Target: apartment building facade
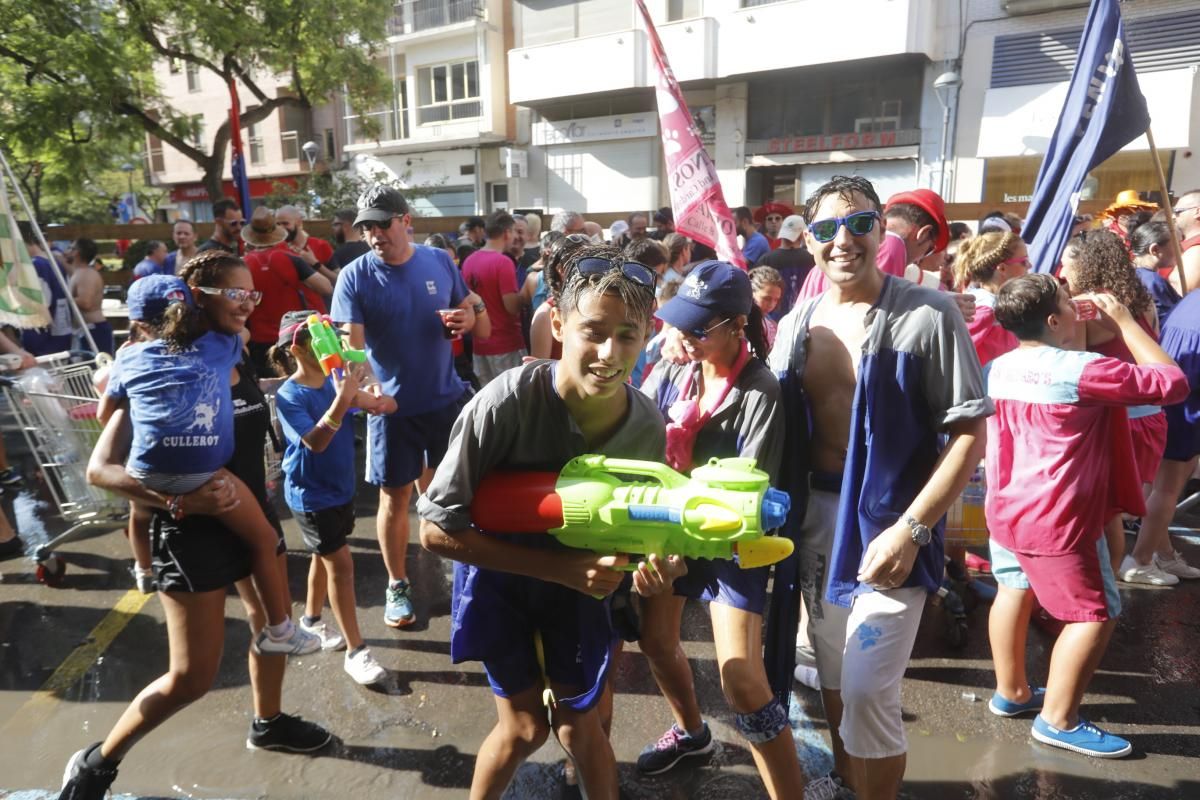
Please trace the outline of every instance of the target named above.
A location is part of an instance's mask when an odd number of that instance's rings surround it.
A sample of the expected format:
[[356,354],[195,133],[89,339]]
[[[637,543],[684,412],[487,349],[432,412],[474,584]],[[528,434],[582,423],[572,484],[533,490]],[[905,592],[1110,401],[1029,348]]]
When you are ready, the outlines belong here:
[[[972,0],[965,6],[961,56],[962,84],[954,139],[955,167],[950,198],[966,202],[1025,202],[1031,197],[1037,174],[1061,110],[1078,51],[1088,3],[1084,0]],[[1194,0],[1134,0],[1120,3],[1128,47],[1150,112],[1152,129],[1170,190],[1176,195],[1200,185],[1200,131],[1200,8]],[[1160,193],[1147,139],[1143,135],[1092,172],[1082,189],[1082,199],[1111,199],[1120,190],[1133,188],[1151,197]]]
[[[932,0],[856,0],[851,15],[847,4],[836,0],[648,0],[647,6],[698,127],[715,162],[730,205],[778,200],[794,205],[834,173],[857,173],[873,179],[882,195],[930,183],[939,167],[942,110],[932,86],[951,40],[944,17],[949,4]],[[668,202],[653,89],[654,73],[645,30],[630,0],[585,0],[573,4],[540,0],[515,0],[513,7],[514,48],[508,54],[510,99],[529,115],[529,178],[518,187],[517,204],[598,212],[655,207]]]

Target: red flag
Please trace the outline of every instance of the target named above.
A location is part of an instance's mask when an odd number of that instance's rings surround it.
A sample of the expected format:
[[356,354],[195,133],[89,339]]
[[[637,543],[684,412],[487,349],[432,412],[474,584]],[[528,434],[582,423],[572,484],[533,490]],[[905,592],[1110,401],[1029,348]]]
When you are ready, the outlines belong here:
[[[239,101],[235,79],[229,79],[229,87],[231,98],[230,125],[231,167],[232,182],[238,194],[238,200],[244,217],[249,218],[251,211],[248,178],[245,168],[246,164],[242,145]],[[239,239],[239,252],[243,249],[242,243]]]
[[642,0],[635,1],[643,18],[657,69],[656,93],[672,207],[677,231],[714,249],[720,259],[746,269],[747,264],[737,244],[737,233],[732,214],[726,203],[714,165],[701,143],[682,92],[674,76],[651,18]]

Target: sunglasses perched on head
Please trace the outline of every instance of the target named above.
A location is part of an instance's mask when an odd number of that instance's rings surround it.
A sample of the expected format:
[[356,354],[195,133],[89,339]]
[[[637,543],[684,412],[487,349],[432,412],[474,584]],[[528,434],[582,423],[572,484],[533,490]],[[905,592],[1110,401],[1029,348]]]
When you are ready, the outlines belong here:
[[625,277],[642,286],[652,289],[656,286],[658,274],[651,268],[639,262],[633,261],[615,261],[601,257],[588,257],[579,260],[575,265],[576,270],[582,275],[589,276],[601,275],[613,271],[619,270]]
[[879,213],[875,211],[860,211],[844,217],[836,217],[812,221],[807,228],[817,242],[826,243],[832,241],[837,235],[838,230],[843,226],[852,234],[856,236],[862,236],[871,232],[880,217]]
[[236,303],[243,303],[250,300],[256,307],[261,302],[263,295],[261,291],[249,290],[237,288],[227,288],[195,287],[204,294],[209,295],[219,295]]

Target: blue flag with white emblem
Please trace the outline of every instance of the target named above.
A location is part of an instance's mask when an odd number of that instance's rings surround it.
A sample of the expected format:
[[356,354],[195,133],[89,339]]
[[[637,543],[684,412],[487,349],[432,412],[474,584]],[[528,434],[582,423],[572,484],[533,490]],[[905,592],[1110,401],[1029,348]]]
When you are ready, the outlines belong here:
[[1080,189],[1089,171],[1148,130],[1150,118],[1125,41],[1125,34],[1117,0],[1092,0],[1065,103],[1035,184],[1033,196],[1022,233],[1029,246],[1030,259],[1035,271],[1050,272],[1056,267],[1068,238],[1079,202]]

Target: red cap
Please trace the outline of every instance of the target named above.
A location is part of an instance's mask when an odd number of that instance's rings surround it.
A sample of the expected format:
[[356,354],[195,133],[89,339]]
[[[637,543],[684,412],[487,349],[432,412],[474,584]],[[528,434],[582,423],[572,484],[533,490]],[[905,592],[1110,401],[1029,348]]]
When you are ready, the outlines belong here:
[[903,204],[914,205],[928,213],[934,220],[938,228],[934,252],[944,251],[948,245],[949,237],[949,227],[945,214],[945,207],[943,198],[932,190],[923,188],[910,191],[898,193],[889,198],[885,206],[885,212],[896,205]]
[[786,217],[795,213],[793,208],[785,204],[772,201],[765,204],[755,211],[753,215],[754,221],[759,224],[763,224],[767,215],[774,213]]

